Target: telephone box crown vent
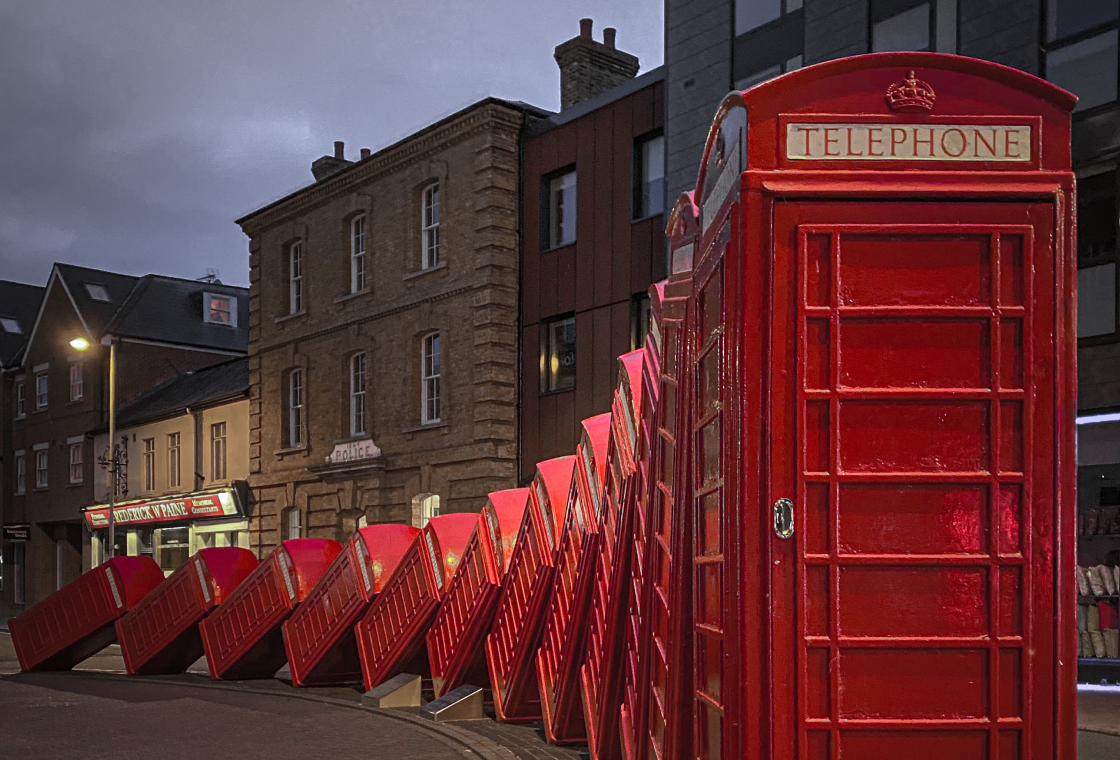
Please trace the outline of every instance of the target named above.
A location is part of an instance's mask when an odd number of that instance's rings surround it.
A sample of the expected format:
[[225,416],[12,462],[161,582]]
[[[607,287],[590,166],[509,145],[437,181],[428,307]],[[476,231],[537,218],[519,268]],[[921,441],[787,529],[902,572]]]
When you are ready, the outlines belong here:
[[933,89],[927,82],[917,79],[914,70],[910,70],[904,79],[891,85],[887,90],[885,97],[888,107],[893,111],[904,113],[930,111],[933,107],[936,100],[936,95]]

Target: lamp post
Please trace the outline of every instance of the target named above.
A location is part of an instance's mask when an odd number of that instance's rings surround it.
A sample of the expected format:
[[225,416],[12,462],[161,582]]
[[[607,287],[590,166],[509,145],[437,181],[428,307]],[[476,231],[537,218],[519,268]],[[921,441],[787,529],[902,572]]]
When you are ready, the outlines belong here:
[[[115,502],[119,472],[119,462],[116,451],[116,418],[115,409],[116,343],[111,335],[106,335],[101,338],[101,343],[109,347],[109,461],[108,469],[110,476],[108,528],[106,558],[112,558],[115,553]],[[90,343],[86,338],[78,337],[70,340],[70,346],[76,350],[83,351],[88,350]]]

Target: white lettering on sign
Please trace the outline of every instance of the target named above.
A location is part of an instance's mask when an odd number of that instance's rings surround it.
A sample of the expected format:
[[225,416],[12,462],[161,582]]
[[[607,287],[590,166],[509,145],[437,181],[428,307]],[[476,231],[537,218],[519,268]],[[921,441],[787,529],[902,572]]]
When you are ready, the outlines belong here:
[[786,158],[792,160],[884,160],[1029,162],[1031,158],[1032,133],[1030,125],[909,124],[790,123],[786,127]]
[[105,571],[115,604],[118,609],[122,607],[123,603],[117,587],[115,579],[112,570],[110,566],[106,566]]
[[374,459],[381,456],[381,450],[370,438],[359,441],[352,441],[336,445],[330,454],[325,459],[326,464],[336,464]]
[[708,198],[704,200],[702,207],[703,232],[706,233],[718,212],[727,198],[737,187],[742,172],[740,152],[740,140],[736,139],[730,154],[722,166],[718,177],[712,186],[712,190]]

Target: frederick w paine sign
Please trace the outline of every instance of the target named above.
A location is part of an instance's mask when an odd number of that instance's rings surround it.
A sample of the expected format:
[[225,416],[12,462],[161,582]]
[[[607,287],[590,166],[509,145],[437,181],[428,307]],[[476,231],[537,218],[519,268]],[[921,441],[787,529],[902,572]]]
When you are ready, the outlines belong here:
[[997,162],[1030,162],[1032,157],[1032,126],[1019,124],[964,124],[832,123],[786,123],[785,155],[788,160],[879,160]]

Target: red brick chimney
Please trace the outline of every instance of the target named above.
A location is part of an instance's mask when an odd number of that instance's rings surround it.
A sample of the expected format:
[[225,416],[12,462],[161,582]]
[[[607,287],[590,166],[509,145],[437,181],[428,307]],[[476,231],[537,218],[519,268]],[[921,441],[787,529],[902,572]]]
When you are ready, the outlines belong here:
[[596,42],[592,37],[593,19],[580,19],[580,34],[556,47],[554,56],[560,69],[562,110],[594,97],[618,85],[635,77],[639,69],[639,59],[615,48],[616,29],[604,28],[603,43]]

